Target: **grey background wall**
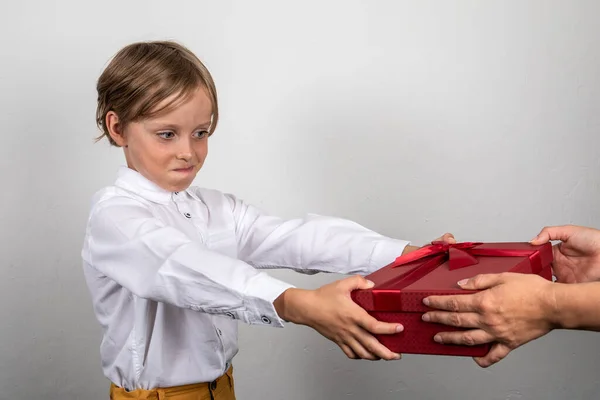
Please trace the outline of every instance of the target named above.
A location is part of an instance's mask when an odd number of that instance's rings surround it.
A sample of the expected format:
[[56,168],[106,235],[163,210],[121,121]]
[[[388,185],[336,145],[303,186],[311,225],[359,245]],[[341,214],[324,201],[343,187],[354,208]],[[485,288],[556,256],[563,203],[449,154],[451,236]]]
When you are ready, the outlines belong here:
[[[348,217],[383,233],[421,244],[448,230],[462,240],[509,241],[531,239],[544,225],[570,223],[600,227],[599,145],[600,109],[600,3],[593,1],[356,1],[102,1],[2,1],[0,16],[0,105],[2,193],[0,200],[0,399],[107,399],[108,382],[102,377],[98,353],[100,335],[81,273],[80,251],[90,197],[94,191],[112,182],[123,156],[104,142],[94,144],[95,80],[111,56],[122,46],[136,40],[175,39],[189,46],[206,62],[217,82],[223,116],[211,144],[211,154],[196,183],[232,192],[272,212],[289,217],[312,212]],[[516,351],[500,364],[484,371],[469,359],[407,355],[399,362],[351,361],[335,346],[308,329],[292,325],[282,330],[241,326],[241,351],[235,362],[239,399],[594,399],[599,391],[600,336],[588,332],[555,332]],[[338,276],[302,276],[275,270],[275,275],[302,287],[316,287]]]

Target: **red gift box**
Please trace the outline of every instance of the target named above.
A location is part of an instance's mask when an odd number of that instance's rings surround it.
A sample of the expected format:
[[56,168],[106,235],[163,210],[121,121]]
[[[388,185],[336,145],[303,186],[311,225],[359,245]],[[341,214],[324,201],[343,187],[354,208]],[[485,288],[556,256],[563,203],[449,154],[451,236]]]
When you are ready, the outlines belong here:
[[405,328],[403,332],[391,335],[375,335],[380,342],[392,351],[407,354],[423,354],[465,356],[483,356],[488,352],[492,344],[469,346],[441,344],[434,342],[433,337],[437,332],[463,330],[465,328],[457,328],[445,325],[422,321],[423,313],[432,309],[423,304],[422,299],[431,295],[471,294],[477,291],[461,289],[456,282],[483,273],[512,272],[530,274],[537,274],[548,280],[552,280],[552,271],[551,264],[553,260],[552,247],[550,243],[537,246],[526,243],[465,243],[450,244],[436,242],[397,258],[394,262],[367,276],[375,285],[372,289],[352,291],[352,299],[376,319],[386,322],[401,323]]

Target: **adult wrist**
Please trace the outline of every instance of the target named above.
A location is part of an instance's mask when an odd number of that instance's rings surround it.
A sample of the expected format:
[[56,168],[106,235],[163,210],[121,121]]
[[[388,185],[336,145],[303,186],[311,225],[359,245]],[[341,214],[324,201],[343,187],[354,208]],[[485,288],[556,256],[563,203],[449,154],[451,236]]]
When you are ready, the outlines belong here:
[[544,313],[545,319],[552,329],[563,328],[562,324],[564,323],[563,311],[560,305],[562,294],[561,292],[563,284],[557,283],[549,283],[549,290],[541,291],[547,295],[544,298]]

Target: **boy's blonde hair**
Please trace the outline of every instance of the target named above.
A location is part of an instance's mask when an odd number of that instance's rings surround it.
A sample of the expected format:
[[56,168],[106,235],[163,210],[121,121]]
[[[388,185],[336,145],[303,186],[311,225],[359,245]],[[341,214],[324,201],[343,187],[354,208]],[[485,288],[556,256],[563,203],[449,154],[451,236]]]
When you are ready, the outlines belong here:
[[[97,139],[107,138],[112,145],[118,146],[109,134],[106,124],[106,116],[109,111],[116,112],[122,127],[133,121],[157,115],[168,110],[191,95],[199,87],[204,87],[212,103],[212,121],[209,131],[209,135],[213,133],[218,121],[218,106],[216,89],[211,74],[201,61],[185,46],[171,41],[136,42],[123,48],[116,54],[99,78],[97,84],[97,106],[96,117],[97,125],[103,132]],[[176,95],[170,103],[157,108],[159,104],[172,95]]]

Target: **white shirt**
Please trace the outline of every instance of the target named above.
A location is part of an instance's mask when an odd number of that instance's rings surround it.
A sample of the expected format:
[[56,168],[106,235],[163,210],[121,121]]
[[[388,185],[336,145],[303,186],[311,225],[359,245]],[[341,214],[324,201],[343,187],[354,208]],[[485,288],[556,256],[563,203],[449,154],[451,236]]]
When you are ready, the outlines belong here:
[[395,260],[409,242],[385,237],[348,220],[311,215],[301,219],[284,220],[267,214],[231,195],[208,189],[192,187],[182,192],[167,192],[128,167],[121,167],[115,184],[96,193],[93,199],[82,252],[84,272],[91,295],[95,314],[104,331],[100,349],[104,374],[116,385],[130,389],[148,389],[212,381],[225,373],[237,351],[237,322],[282,327],[284,322],[277,315],[272,303],[284,291],[292,286],[260,271],[269,268],[291,268],[305,273],[332,272],[365,275]]

